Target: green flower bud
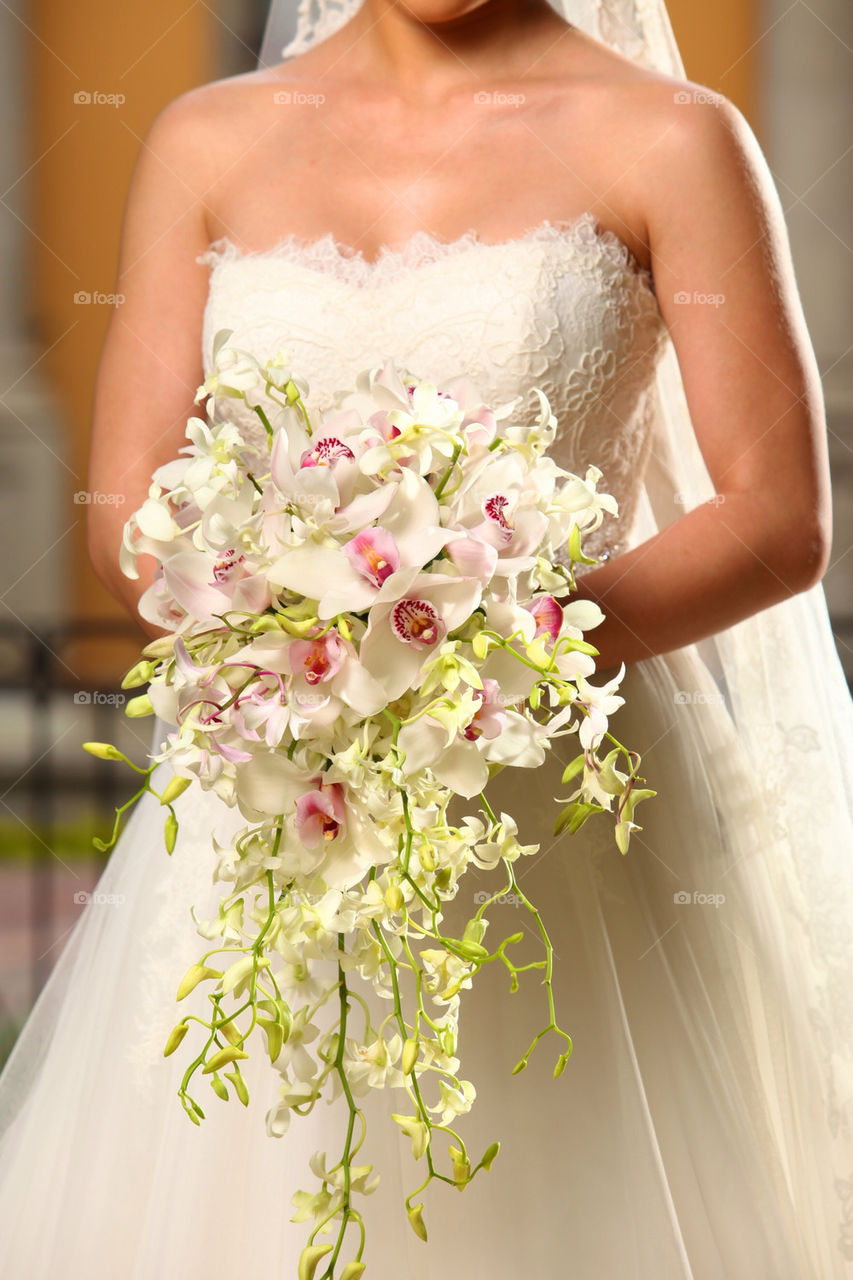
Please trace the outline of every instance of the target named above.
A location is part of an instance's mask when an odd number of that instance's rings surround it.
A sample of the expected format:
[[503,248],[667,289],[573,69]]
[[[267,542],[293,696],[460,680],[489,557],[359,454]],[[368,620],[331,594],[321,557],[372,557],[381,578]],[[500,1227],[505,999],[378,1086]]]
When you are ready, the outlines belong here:
[[84,742],[82,745],[83,749],[94,756],[105,760],[126,761],[127,757],[114,746],[112,744],[93,742]]
[[229,1098],[227,1087],[218,1076],[214,1076],[211,1080],[211,1086],[218,1097],[227,1102]]
[[126,689],[140,686],[150,681],[156,669],[156,663],[144,660],[139,662],[126,673],[121,682],[121,688]]
[[203,1074],[209,1074],[213,1072],[218,1071],[220,1067],[231,1063],[239,1059],[246,1059],[250,1056],[247,1053],[236,1046],[229,1045],[215,1053],[203,1067]]
[[298,1265],[298,1280],[313,1280],[318,1265],[322,1258],[333,1249],[332,1243],[323,1245],[310,1245],[305,1247],[301,1253]]
[[409,1207],[407,1214],[410,1223],[416,1235],[425,1242],[427,1241],[427,1231],[422,1216],[423,1204]]
[[165,805],[170,803],[179,797],[192,783],[192,779],[178,776],[174,776],[168,783],[161,794],[160,799],[160,804]]
[[234,1072],[228,1072],[224,1073],[226,1079],[232,1082],[237,1096],[239,1100],[244,1106],[248,1106],[249,1098],[249,1094],[244,1077],[235,1070]]
[[268,1051],[271,1062],[274,1063],[280,1055],[284,1040],[283,1027],[278,1022],[264,1018],[259,1018],[258,1021],[265,1031],[267,1038]]
[[585,556],[582,551],[581,544],[581,531],[577,524],[574,524],[569,533],[567,541],[567,546],[570,557],[574,562],[588,564],[592,564],[596,563],[596,559]]
[[500,1149],[500,1142],[493,1142],[487,1149],[482,1158],[481,1163],[482,1167],[489,1170]]
[[482,632],[478,632],[471,641],[471,645],[474,655],[481,661],[485,659],[491,646],[491,638]]
[[163,1051],[163,1056],[168,1057],[175,1051],[182,1041],[188,1030],[188,1024],[183,1022],[176,1025],[172,1030],[168,1038]]
[[366,1268],[366,1264],[360,1261],[353,1261],[348,1263],[341,1275],[340,1280],[360,1280]]
[[142,650],[142,654],[146,657],[154,659],[161,659],[173,656],[175,639],[177,638],[175,634],[168,634],[154,639],[147,643]]
[[404,896],[399,885],[395,884],[389,885],[384,894],[384,899],[386,904],[390,910],[395,911],[401,910],[404,904]]
[[281,629],[277,616],[273,614],[265,614],[255,619],[249,626],[248,629],[251,634],[259,634],[273,631],[277,631]]
[[571,1048],[560,1055],[554,1068],[553,1074],[553,1078],[556,1079],[563,1073],[568,1062],[571,1052]]
[[278,614],[281,629],[298,638],[303,638],[311,632],[317,624],[318,620],[316,617],[298,620],[290,618],[283,614]]
[[180,983],[176,997],[178,1001],[183,999],[202,981],[208,978],[221,978],[221,971],[196,963],[189,968]]
[[404,1075],[410,1075],[418,1059],[419,1053],[419,1040],[416,1038],[407,1038],[402,1048],[401,1068]]
[[130,718],[141,718],[154,714],[154,709],[148,694],[143,694],[129,700],[124,709],[125,715]]
[[220,1033],[227,1039],[229,1043],[240,1046],[243,1042],[243,1038],[237,1026],[233,1021],[229,1020],[221,1025],[218,1029]]
[[179,828],[177,819],[174,813],[170,812],[166,819],[164,831],[164,842],[167,853],[171,854],[174,850],[176,843]]

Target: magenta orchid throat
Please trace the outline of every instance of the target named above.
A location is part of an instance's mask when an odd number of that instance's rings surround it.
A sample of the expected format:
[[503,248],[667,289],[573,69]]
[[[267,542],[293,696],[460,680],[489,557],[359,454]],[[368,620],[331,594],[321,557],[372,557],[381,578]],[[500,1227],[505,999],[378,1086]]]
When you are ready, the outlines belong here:
[[[570,791],[555,819],[555,833],[573,833],[593,814],[611,814],[616,845],[627,852],[637,803],[656,794],[642,785],[639,756],[614,739],[608,725],[624,670],[603,686],[592,685],[597,650],[584,636],[604,619],[596,604],[572,597],[584,536],[617,512],[613,496],[597,491],[598,468],[573,476],[548,456],[558,425],[540,388],[535,422],[513,421],[519,401],[490,408],[465,376],[440,388],[387,360],[361,375],[316,424],[306,406],[309,390],[282,350],[266,366],[231,346],[225,329],[214,343],[214,367],[195,397],[206,402],[206,418],[191,417],[180,457],[155,471],[148,498],[126,523],[120,563],[131,578],[141,553],[156,558],[157,574],[140,601],[140,614],[169,633],[147,645],[123,687],[149,686],[126,707],[132,717],[155,713],[172,727],[130,801],[117,812],[110,848],[131,805],[149,790],[164,804],[166,850],[180,838],[177,798],[190,786],[213,791],[247,821],[227,847],[211,844],[211,879],[226,886],[215,920],[193,919],[208,948],[178,983],[178,998],[188,1009],[167,1040],[165,1056],[193,1043],[177,1092],[191,1122],[205,1119],[195,1082],[206,1077],[216,1096],[249,1102],[241,1064],[260,1038],[280,1084],[266,1127],[277,1138],[322,1098],[346,1108],[337,1159],[318,1151],[310,1162],[318,1189],[296,1193],[294,1221],[312,1223],[298,1279],[355,1280],[367,1269],[365,1229],[357,1198],[374,1190],[379,1174],[357,1159],[368,1127],[358,1098],[374,1088],[400,1091],[394,1118],[424,1176],[404,1202],[413,1230],[425,1241],[422,1192],[433,1179],[461,1188],[496,1158],[496,1142],[475,1162],[455,1126],[477,1095],[456,1054],[461,998],[485,964],[502,964],[515,991],[523,969],[541,969],[547,1023],[515,1065],[521,1071],[541,1038],[557,1038],[556,1077],[568,1063],[572,1041],[557,1021],[552,983],[553,951],[542,916],[519,888],[513,864],[540,847],[523,844],[511,814],[495,812],[486,796],[491,778],[505,767],[537,768],[558,738],[577,734],[578,751],[561,776]],[[510,890],[534,924],[545,955],[535,963],[513,963],[520,932],[487,947],[488,907]],[[442,932],[443,911],[470,866],[501,873],[458,939]],[[264,424],[262,447],[245,438],[230,408],[239,402]],[[473,812],[453,822],[448,809],[455,799],[478,800]],[[108,759],[127,759],[111,745],[88,743],[86,749]],[[151,783],[162,761],[174,774],[162,792]]]

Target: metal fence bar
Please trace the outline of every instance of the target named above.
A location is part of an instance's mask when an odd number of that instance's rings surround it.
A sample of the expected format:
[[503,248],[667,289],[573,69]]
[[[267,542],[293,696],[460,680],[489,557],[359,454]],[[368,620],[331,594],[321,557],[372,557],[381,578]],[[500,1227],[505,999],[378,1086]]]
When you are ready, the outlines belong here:
[[[29,891],[26,918],[28,934],[30,1003],[34,1001],[48,976],[55,956],[45,940],[56,932],[55,888],[57,868],[58,827],[63,800],[87,803],[90,810],[103,815],[105,827],[127,790],[127,776],[79,750],[79,768],[57,768],[51,711],[66,697],[89,693],[90,738],[111,741],[116,727],[114,703],[93,697],[96,693],[120,696],[120,677],[92,683],[78,680],[64,664],[61,656],[73,644],[110,640],[130,642],[135,648],[145,642],[140,631],[128,620],[78,619],[33,631],[20,623],[0,622],[0,698],[25,695],[24,716],[29,740],[20,757],[0,770],[0,782],[7,815],[26,814],[20,825]],[[92,847],[92,859],[101,870],[107,859]],[[0,991],[0,1014],[9,1017],[9,1002]],[[103,828],[91,834],[104,834]]]

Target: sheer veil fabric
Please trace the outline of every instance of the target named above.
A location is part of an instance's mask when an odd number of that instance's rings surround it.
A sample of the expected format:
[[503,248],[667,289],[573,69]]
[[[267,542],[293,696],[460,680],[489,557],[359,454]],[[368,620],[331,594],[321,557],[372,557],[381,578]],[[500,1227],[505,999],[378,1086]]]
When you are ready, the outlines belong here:
[[[819,584],[696,645],[655,660],[663,682],[675,675],[677,695],[683,691],[686,668],[706,681],[704,697],[718,698],[729,711],[733,738],[758,767],[744,766],[756,790],[756,804],[770,810],[775,847],[768,861],[767,910],[784,932],[788,953],[797,971],[824,1083],[825,1119],[839,1149],[826,1148],[843,1208],[841,1228],[847,1256],[853,1258],[853,1171],[849,1159],[853,1110],[853,709],[831,630],[823,587]],[[653,437],[633,541],[641,543],[697,504],[712,499],[715,493],[695,437],[675,351],[670,341],[657,370]],[[685,73],[664,0],[550,0],[554,8],[569,22],[644,66],[682,79]],[[260,57],[263,66],[300,54],[341,27],[358,10],[361,0],[272,0]],[[779,1139],[788,1145],[788,1169],[795,1182],[807,1135],[785,1131]],[[734,787],[719,803],[743,804],[743,794]]]

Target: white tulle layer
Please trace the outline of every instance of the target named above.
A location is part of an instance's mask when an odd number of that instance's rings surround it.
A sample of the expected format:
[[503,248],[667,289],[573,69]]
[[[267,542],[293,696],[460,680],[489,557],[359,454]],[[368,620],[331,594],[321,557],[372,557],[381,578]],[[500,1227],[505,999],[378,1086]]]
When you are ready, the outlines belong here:
[[[542,840],[541,852],[519,868],[525,892],[540,906],[556,949],[555,982],[560,1020],[574,1038],[574,1053],[561,1079],[551,1077],[558,1042],[544,1041],[520,1076],[510,1069],[547,1018],[545,994],[533,971],[513,997],[504,970],[488,965],[462,999],[461,1071],[479,1090],[473,1111],[458,1124],[474,1156],[500,1137],[501,1155],[463,1194],[434,1183],[424,1198],[429,1244],[417,1240],[404,1217],[402,1196],[422,1181],[408,1144],[387,1116],[405,1101],[399,1090],[371,1097],[365,1157],[383,1172],[380,1188],[362,1202],[368,1229],[367,1274],[372,1280],[517,1279],[525,1275],[592,1280],[836,1280],[853,1275],[847,1172],[853,1170],[848,1079],[828,1098],[826,1063],[800,987],[803,965],[774,888],[772,826],[709,677],[693,649],[630,667],[623,689],[628,701],[611,722],[616,736],[643,752],[646,777],[660,794],[640,811],[644,829],[623,859],[605,822],[555,842],[549,835],[561,790],[557,760],[534,772],[507,770],[495,785],[499,805],[517,816],[523,841]],[[339,1151],[341,1112],[324,1105],[278,1140],[266,1136],[263,1116],[276,1095],[276,1074],[260,1054],[247,1064],[250,1107],[210,1097],[200,1130],[185,1118],[174,1090],[187,1055],[160,1056],[165,1034],[176,1019],[175,984],[202,946],[187,912],[190,902],[212,915],[209,844],[212,828],[239,822],[214,796],[188,792],[181,798],[182,834],[171,860],[161,845],[162,810],[149,798],[137,808],[98,886],[122,901],[87,906],[0,1079],[0,1229],[8,1275],[34,1280],[205,1278],[214,1273],[293,1278],[308,1228],[290,1221],[292,1191],[315,1186],[306,1165],[313,1150]],[[472,874],[445,919],[465,923],[477,890],[498,880]],[[490,941],[523,926],[512,905],[493,911]],[[677,894],[726,895],[721,905],[675,901]]]

